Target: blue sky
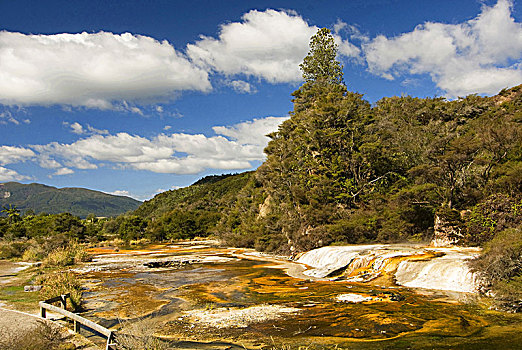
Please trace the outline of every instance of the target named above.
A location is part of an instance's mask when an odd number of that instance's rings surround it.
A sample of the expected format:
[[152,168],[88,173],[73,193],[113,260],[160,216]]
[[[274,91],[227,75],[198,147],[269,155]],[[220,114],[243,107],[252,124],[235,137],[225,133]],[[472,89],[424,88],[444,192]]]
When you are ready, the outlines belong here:
[[373,104],[382,97],[405,94],[422,97],[443,96],[452,99],[474,93],[491,96],[502,89],[522,83],[522,6],[518,1],[499,0],[420,1],[416,0],[272,1],[4,1],[0,0],[0,181],[38,182],[60,187],[82,187],[146,199],[161,191],[188,185],[204,175],[239,172],[256,168],[264,160],[263,149],[269,140],[263,135],[276,130],[292,108],[290,94],[302,83],[298,66],[307,52],[309,39],[319,27],[330,27],[339,46],[339,60],[343,63],[345,80],[350,90],[360,92]]

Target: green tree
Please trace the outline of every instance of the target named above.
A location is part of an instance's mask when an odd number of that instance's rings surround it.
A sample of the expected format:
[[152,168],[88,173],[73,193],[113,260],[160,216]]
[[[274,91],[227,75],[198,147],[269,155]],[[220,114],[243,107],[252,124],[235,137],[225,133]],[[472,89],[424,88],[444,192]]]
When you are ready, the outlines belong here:
[[[266,221],[264,231],[260,237],[258,246],[285,249],[286,242],[298,250],[309,249],[332,241],[319,227],[328,224],[335,220],[339,209],[351,207],[364,182],[370,178],[368,163],[360,157],[361,132],[369,114],[370,106],[359,94],[348,92],[344,84],[341,64],[336,60],[337,50],[333,37],[328,29],[321,29],[311,39],[309,52],[301,66],[305,83],[293,93],[294,110],[290,112],[291,118],[283,123],[277,132],[269,135],[272,139],[265,150],[268,160],[258,169],[257,176],[271,200],[271,214],[261,219]],[[274,246],[270,241],[278,241]]]
[[17,207],[10,204],[8,205],[10,206],[4,206],[2,211],[1,212],[6,214],[8,218],[9,223],[11,224],[19,221],[21,217],[20,215],[20,211]]
[[311,39],[310,44],[310,50],[308,54],[300,65],[305,84],[314,84],[319,83],[337,85],[344,85],[343,78],[342,66],[336,59],[338,47],[333,38],[329,29],[325,28],[321,28]]

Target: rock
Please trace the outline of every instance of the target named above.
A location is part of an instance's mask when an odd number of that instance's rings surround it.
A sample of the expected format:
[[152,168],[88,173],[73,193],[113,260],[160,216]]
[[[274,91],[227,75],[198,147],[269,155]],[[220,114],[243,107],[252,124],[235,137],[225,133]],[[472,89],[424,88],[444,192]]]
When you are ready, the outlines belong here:
[[463,236],[459,227],[461,215],[458,211],[447,208],[445,208],[437,213],[435,217],[434,228],[434,236],[430,244],[431,246],[438,247],[443,247],[455,245],[460,241]]
[[28,285],[24,286],[24,292],[36,292],[41,290],[42,288],[42,286],[40,285]]

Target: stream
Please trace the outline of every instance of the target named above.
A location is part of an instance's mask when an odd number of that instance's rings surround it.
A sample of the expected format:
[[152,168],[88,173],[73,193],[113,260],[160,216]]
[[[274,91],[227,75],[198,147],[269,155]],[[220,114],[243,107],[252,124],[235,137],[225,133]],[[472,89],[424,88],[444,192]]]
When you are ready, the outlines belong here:
[[85,316],[109,328],[119,329],[123,325],[146,323],[145,330],[170,340],[181,348],[297,348],[301,346],[313,348],[386,349],[519,349],[522,342],[522,315],[490,310],[491,301],[474,293],[475,277],[466,270],[464,262],[478,253],[472,250],[430,249],[426,247],[383,245],[323,248],[303,254],[294,261],[276,258],[245,249],[219,247],[210,241],[165,245],[156,245],[139,250],[120,250],[109,248],[94,248],[89,251],[94,257],[93,261],[75,270],[84,285]]

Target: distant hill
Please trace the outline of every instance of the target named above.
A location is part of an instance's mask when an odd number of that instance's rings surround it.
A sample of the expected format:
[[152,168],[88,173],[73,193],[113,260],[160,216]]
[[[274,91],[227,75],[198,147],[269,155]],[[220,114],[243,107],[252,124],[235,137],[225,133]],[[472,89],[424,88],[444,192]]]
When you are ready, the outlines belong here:
[[23,212],[32,209],[36,214],[41,213],[55,214],[60,213],[67,212],[80,217],[85,217],[92,213],[98,216],[106,216],[104,217],[116,216],[138,208],[141,202],[129,197],[111,195],[102,192],[80,188],[57,188],[50,186],[35,183],[29,184],[22,184],[14,182],[0,183],[0,206],[13,205]]
[[235,202],[238,192],[243,188],[253,175],[252,171],[239,174],[211,175],[199,180],[187,187],[160,193],[150,200],[144,202],[134,213],[134,214],[144,218],[153,218],[157,219],[164,215],[168,215],[175,210],[182,210],[186,212],[194,211],[201,212],[210,212],[214,214],[223,214],[231,206],[231,202]]
[[247,172],[241,174],[208,176],[187,187],[164,192],[157,195],[152,199],[143,203],[133,214],[137,216],[148,220],[149,224],[147,228],[148,234],[159,239],[183,239],[206,236],[210,233],[216,233],[221,220],[230,216],[231,209],[235,207],[238,200],[238,194],[247,186],[252,186],[254,172]]

